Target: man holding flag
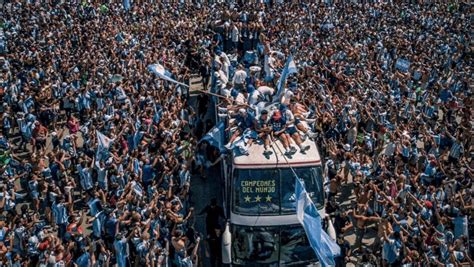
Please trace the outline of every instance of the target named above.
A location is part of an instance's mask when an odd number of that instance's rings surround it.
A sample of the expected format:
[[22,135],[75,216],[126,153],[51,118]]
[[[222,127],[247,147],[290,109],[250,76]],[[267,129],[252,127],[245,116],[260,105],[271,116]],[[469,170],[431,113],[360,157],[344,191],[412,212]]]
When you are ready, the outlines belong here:
[[328,266],[335,266],[334,258],[340,254],[340,248],[336,242],[322,229],[321,218],[314,204],[306,191],[302,180],[295,176],[295,192],[297,200],[297,216],[298,220],[302,225],[305,231],[310,244],[323,267]]
[[189,85],[179,82],[172,78],[172,76],[171,72],[170,72],[164,68],[164,66],[158,63],[156,63],[148,66],[148,70],[159,77],[159,78],[176,84],[189,88]]
[[297,68],[292,55],[291,54],[288,58],[277,84],[277,92],[274,99],[274,102],[280,101],[281,96],[284,92],[285,85],[287,77],[293,73],[297,73]]

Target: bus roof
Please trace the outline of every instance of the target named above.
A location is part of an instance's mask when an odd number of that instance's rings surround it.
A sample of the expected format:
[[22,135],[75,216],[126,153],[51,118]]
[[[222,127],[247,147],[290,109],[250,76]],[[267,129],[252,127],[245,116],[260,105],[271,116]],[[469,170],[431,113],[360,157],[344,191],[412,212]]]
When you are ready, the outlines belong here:
[[[272,145],[273,149],[271,147],[272,154],[268,156],[264,156],[264,148],[263,144],[257,143],[253,143],[248,149],[248,155],[245,155],[233,153],[233,164],[235,168],[242,169],[274,168],[297,167],[321,165],[321,158],[315,142],[307,138],[303,144],[304,145],[309,145],[310,149],[303,154],[299,150],[294,154],[290,156],[284,156],[283,154],[285,151],[281,142],[276,140]],[[296,147],[295,143],[291,144]]]

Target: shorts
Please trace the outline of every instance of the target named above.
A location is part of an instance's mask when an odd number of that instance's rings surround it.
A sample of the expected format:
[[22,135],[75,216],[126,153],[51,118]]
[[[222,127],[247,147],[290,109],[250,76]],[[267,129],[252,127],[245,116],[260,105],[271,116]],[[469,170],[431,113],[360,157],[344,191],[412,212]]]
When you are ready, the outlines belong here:
[[[279,137],[286,132],[282,132],[278,134],[274,133],[275,138],[276,137]],[[279,130],[278,129],[278,131],[279,131]],[[276,131],[275,130],[275,132],[276,132]]]
[[287,128],[285,132],[291,135],[295,135],[293,134],[297,133],[297,131],[296,127],[292,126],[294,127],[291,127]]
[[297,118],[295,118],[295,125],[297,125],[301,123],[301,122],[302,121]]
[[31,195],[32,199],[36,199],[35,200],[39,198],[39,192],[35,191],[31,191]]

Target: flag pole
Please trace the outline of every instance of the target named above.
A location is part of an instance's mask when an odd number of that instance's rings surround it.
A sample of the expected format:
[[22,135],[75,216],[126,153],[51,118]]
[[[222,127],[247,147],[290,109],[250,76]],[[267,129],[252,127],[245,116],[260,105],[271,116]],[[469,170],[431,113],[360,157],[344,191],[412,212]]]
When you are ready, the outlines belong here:
[[274,146],[272,145],[275,144],[279,151],[283,156],[283,157],[288,165],[290,169],[294,175],[297,179],[301,180],[296,173],[293,168],[290,164],[284,153],[282,152],[280,148],[276,143],[276,139],[274,141],[273,139],[271,143],[270,144],[270,145],[273,149]]
[[[198,89],[199,90],[194,90],[196,91],[213,96],[215,96],[219,98],[232,101],[235,101],[227,97],[214,93],[213,93],[206,91]],[[255,110],[255,108],[254,108],[249,105],[245,103],[238,103],[238,105],[247,107],[253,109],[251,110]]]

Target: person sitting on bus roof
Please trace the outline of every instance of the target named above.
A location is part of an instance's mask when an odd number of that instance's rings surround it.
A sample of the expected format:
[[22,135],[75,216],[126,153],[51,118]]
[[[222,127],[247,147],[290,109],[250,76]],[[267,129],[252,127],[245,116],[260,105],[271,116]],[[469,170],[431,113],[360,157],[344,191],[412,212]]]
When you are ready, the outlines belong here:
[[282,116],[286,122],[286,128],[285,132],[292,138],[300,149],[300,152],[303,153],[309,149],[311,147],[308,145],[304,145],[302,144],[303,142],[299,133],[295,126],[296,122],[295,120],[295,116],[293,114],[290,109],[288,109],[286,105],[282,104],[281,103],[279,109],[282,115]]
[[258,118],[257,131],[259,139],[263,140],[264,144],[264,155],[267,156],[273,153],[270,149],[269,151],[270,143],[270,134],[272,130],[271,128],[268,124],[269,121],[268,116],[268,111],[266,110],[262,110],[260,114],[261,114],[259,120]]
[[255,88],[252,84],[248,84],[245,93],[246,93],[247,101],[249,105],[254,106],[256,105],[263,100],[264,100],[263,97],[259,91],[255,89]]
[[272,97],[275,93],[275,89],[272,88],[268,86],[264,85],[261,85],[264,83],[257,82],[257,90],[265,101],[267,101],[267,102],[271,101]]
[[295,118],[295,124],[297,129],[304,133],[310,138],[314,138],[316,137],[316,133],[312,132],[310,128],[305,126],[302,122],[302,121],[306,121],[307,123],[311,123],[312,119],[307,119],[306,116],[311,112],[307,112],[305,106],[299,103],[294,98],[290,100],[289,111],[290,109],[293,114]]
[[231,88],[233,89],[230,92],[230,96],[231,96],[234,103],[239,104],[246,104],[247,102],[247,100],[245,96],[235,88]]
[[288,155],[296,153],[296,148],[292,147],[290,149],[290,145],[289,138],[285,131],[287,126],[286,127],[286,122],[283,117],[282,119],[281,112],[277,109],[273,114],[271,119],[270,120],[270,124],[272,128],[271,136],[273,141],[275,137],[278,137],[280,140],[285,150],[285,155]]
[[256,121],[254,116],[248,113],[246,109],[242,108],[240,108],[236,117],[235,123],[238,127],[229,140],[229,142],[226,146],[226,147],[230,148],[231,144],[246,130],[248,129],[252,129],[252,130],[256,129]]

